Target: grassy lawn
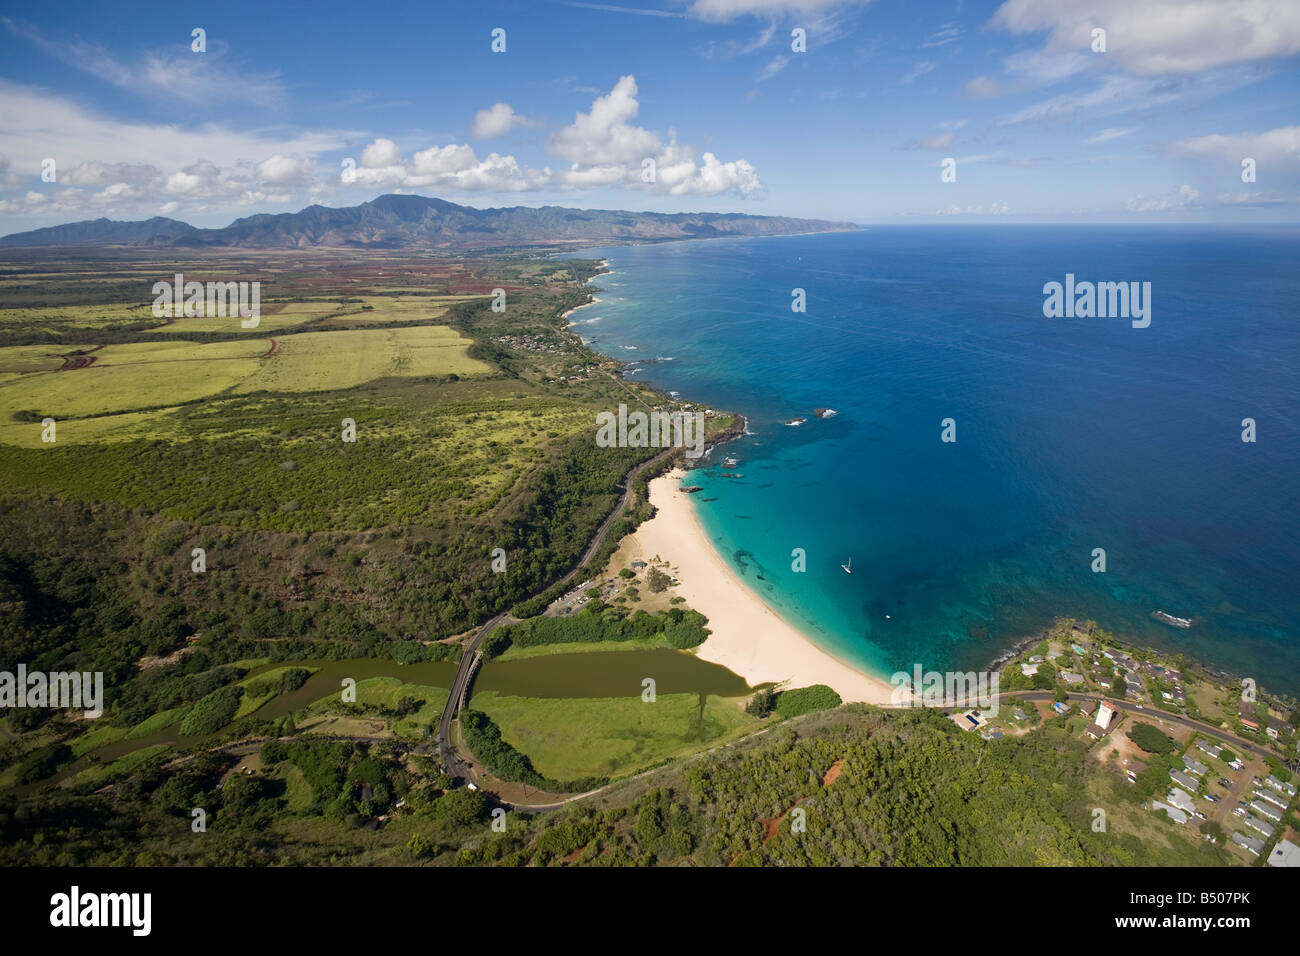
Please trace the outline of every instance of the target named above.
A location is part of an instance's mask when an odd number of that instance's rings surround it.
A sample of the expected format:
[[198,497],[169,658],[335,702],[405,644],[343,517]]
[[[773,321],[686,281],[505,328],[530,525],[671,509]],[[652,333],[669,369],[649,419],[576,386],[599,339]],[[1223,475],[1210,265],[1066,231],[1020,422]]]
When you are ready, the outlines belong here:
[[473,706],[489,715],[498,724],[506,741],[528,756],[539,773],[560,781],[595,775],[623,777],[671,758],[685,756],[752,732],[761,723],[721,697],[708,696],[701,719],[698,695],[688,694],[659,695],[653,704],[639,699],[549,699],[506,697],[486,693],[475,696]]

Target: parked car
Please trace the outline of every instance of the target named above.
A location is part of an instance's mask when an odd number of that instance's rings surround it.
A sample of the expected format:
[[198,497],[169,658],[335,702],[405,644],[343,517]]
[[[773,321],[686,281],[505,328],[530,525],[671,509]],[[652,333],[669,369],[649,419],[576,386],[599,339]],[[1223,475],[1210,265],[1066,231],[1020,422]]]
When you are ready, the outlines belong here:
[[1245,816],[1246,810],[1242,807],[1238,807],[1233,809],[1233,813],[1238,816]]
[[1231,782],[1225,778],[1221,777],[1218,781],[1219,785],[1226,789],[1230,789],[1231,785]]
[[1206,800],[1212,803],[1218,803],[1219,798],[1211,794],[1206,794],[1205,797]]
[[1207,818],[1206,814],[1200,811],[1193,811],[1196,817],[1202,820],[1206,820]]

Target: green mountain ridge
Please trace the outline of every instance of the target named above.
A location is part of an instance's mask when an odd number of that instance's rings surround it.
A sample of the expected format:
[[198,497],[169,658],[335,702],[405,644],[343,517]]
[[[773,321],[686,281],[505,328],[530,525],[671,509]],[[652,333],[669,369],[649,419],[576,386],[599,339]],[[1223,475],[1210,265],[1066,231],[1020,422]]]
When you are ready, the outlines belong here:
[[732,213],[660,213],[545,206],[536,209],[523,206],[480,209],[424,196],[388,194],[355,206],[339,208],[313,205],[294,213],[256,215],[239,219],[222,228],[200,229],[180,221],[158,217],[144,221],[89,220],[17,233],[0,238],[0,246],[123,244],[191,249],[202,248],[479,248],[514,245],[672,240],[848,231],[858,229],[853,223]]

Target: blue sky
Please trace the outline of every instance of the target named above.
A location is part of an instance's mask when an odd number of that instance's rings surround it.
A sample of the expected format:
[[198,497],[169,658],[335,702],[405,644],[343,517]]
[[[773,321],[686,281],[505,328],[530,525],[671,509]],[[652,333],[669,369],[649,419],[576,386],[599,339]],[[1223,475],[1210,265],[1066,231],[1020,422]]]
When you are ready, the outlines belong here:
[[[1300,205],[1300,4],[1292,0],[1009,0],[1005,3],[913,0],[642,0],[638,3],[521,2],[276,4],[264,2],[30,5],[0,18],[0,233],[86,218],[138,219],[161,214],[212,227],[257,212],[291,212],[311,203],[348,206],[386,192],[414,192],[478,206],[554,204],[667,211],[714,210],[845,219],[865,223],[1062,221],[1155,222],[1295,222]],[[505,29],[505,53],[491,51],[493,29]],[[204,29],[206,52],[192,51],[192,29]],[[956,182],[940,180],[945,159],[955,160]],[[1242,161],[1255,160],[1255,182],[1242,182]],[[54,160],[55,182],[41,180],[46,159]],[[794,30],[805,31],[806,51],[794,51]],[[1105,52],[1094,51],[1096,29],[1105,29]]]

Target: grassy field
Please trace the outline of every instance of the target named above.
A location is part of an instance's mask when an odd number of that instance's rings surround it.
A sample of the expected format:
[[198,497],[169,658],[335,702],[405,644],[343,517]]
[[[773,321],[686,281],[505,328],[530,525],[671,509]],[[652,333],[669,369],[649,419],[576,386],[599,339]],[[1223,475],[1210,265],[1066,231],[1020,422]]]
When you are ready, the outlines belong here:
[[[322,716],[338,717],[351,715],[358,710],[368,715],[377,714],[383,717],[392,736],[403,740],[420,740],[427,736],[426,729],[437,723],[449,696],[449,691],[445,688],[409,683],[393,678],[379,677],[357,682],[355,705],[344,704],[337,692],[314,703],[307,708],[307,718]],[[418,708],[401,716],[395,715],[403,701],[409,699],[419,702]]]
[[492,370],[486,365],[467,356],[470,342],[446,326],[421,326],[409,328],[379,329],[302,333],[277,340],[279,347],[256,371],[237,384],[234,393],[331,391],[350,388],[384,377],[417,377],[455,374],[461,377],[486,374]]
[[167,745],[161,744],[134,751],[106,765],[87,768],[68,780],[66,786],[94,785],[106,782],[119,775],[128,774],[150,758],[169,749]]
[[539,773],[551,779],[570,780],[591,776],[623,777],[675,757],[686,756],[755,731],[761,721],[744,713],[734,702],[710,695],[701,710],[698,694],[659,695],[653,704],[639,699],[546,699],[499,696],[491,692],[474,696],[473,707],[488,714],[501,730],[504,740],[529,757]]
[[[240,384],[259,371],[259,362],[271,347],[264,339],[204,344],[188,343],[126,344],[108,345],[93,352],[94,365],[74,370],[34,372],[0,386],[0,419],[11,420],[21,410],[38,419],[51,416],[57,421],[136,410],[173,406],[215,395]],[[5,365],[8,349],[0,350],[0,368]],[[15,356],[15,360],[30,360],[28,356]]]
[[[383,377],[415,377],[455,374],[462,377],[486,374],[491,368],[465,354],[470,342],[445,325],[403,328],[304,333],[273,340],[259,338],[212,343],[174,342],[109,344],[85,353],[82,358],[95,360],[88,367],[58,371],[71,350],[42,346],[21,346],[0,350],[0,372],[25,373],[0,384],[0,419],[10,421],[24,410],[32,420],[53,417],[56,421],[148,409],[164,409],[221,395],[267,391],[295,393],[349,389]],[[27,429],[28,443],[40,429]]]

